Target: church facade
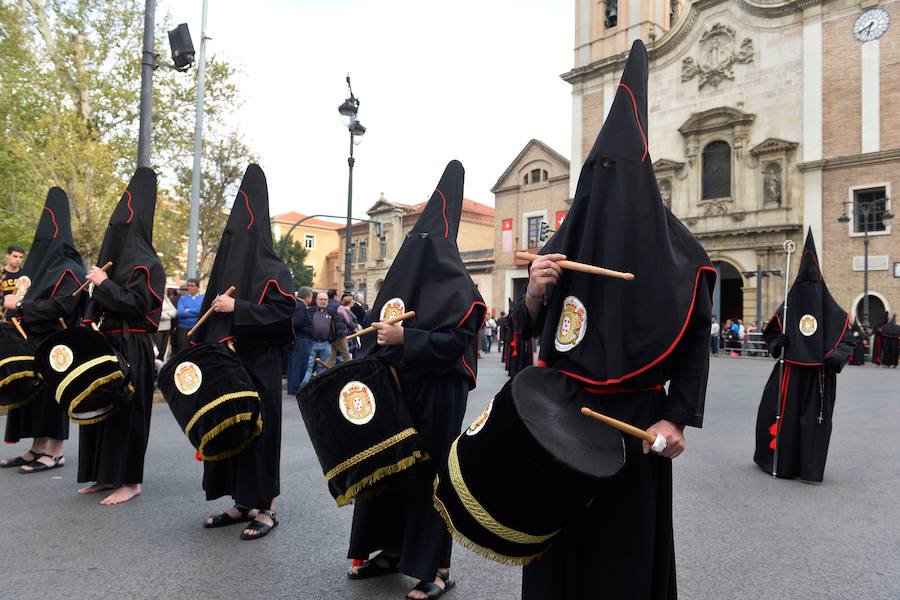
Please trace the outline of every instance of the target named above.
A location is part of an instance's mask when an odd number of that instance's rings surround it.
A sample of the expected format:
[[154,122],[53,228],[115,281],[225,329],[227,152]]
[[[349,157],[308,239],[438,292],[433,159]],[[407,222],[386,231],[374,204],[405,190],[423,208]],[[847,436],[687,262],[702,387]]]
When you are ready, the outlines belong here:
[[[572,164],[581,166],[612,103],[631,43],[640,38],[647,43],[650,60],[648,139],[662,199],[703,244],[721,274],[715,293],[715,311],[721,320],[739,318],[749,322],[768,319],[783,299],[785,266],[784,241],[791,239],[801,248],[807,228],[813,229],[824,274],[834,297],[857,319],[864,321],[864,246],[868,242],[869,321],[875,326],[900,307],[900,235],[893,232],[891,191],[900,188],[900,73],[900,0],[867,1],[849,0],[576,0],[574,68],[562,76],[573,88]],[[579,169],[575,168],[569,180],[569,199],[573,195]],[[801,259],[795,254],[792,273]]]

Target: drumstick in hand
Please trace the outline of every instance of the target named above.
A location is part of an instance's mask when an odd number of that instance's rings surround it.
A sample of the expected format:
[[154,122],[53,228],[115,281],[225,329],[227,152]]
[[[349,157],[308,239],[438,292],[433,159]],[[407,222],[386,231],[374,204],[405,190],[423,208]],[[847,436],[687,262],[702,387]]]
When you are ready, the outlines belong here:
[[[76,291],[72,293],[72,297],[76,296],[89,286],[90,281],[85,281]],[[110,261],[100,268],[100,270],[105,272],[114,264]]]
[[[634,279],[633,273],[618,271],[574,261],[566,260],[555,261],[561,268],[569,270],[621,279],[623,280],[630,281]],[[532,261],[539,259],[540,255],[525,252],[521,251],[517,251],[515,255],[517,259]]]
[[[408,311],[397,317],[383,321],[384,324],[395,324],[415,316],[415,311]],[[370,326],[346,337],[347,340],[353,339],[360,336],[376,331],[375,326]]]
[[10,319],[13,324],[17,330],[22,336],[23,338],[27,340],[27,336],[25,332],[21,326],[18,319],[14,317]]
[[647,442],[651,445],[651,449],[658,454],[666,448],[666,441],[664,437],[658,434],[655,435],[647,431],[624,422],[594,411],[586,407],[581,407],[581,414],[591,417],[625,433],[631,435]]
[[[197,322],[186,334],[189,337],[191,337],[197,328],[205,322],[211,315],[214,311],[211,305],[207,310]],[[226,296],[230,296],[237,289],[232,285],[221,295]]]
[[331,369],[332,367],[318,357],[315,358],[316,364],[317,364],[325,368],[326,369]]

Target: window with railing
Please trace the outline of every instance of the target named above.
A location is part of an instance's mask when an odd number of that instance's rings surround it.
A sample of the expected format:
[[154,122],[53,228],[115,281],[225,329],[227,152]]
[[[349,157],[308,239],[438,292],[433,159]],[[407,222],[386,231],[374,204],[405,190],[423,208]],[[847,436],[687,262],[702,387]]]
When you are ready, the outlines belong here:
[[886,226],[883,217],[886,211],[887,196],[885,187],[873,187],[875,188],[858,189],[853,191],[853,233],[875,232],[886,231]]

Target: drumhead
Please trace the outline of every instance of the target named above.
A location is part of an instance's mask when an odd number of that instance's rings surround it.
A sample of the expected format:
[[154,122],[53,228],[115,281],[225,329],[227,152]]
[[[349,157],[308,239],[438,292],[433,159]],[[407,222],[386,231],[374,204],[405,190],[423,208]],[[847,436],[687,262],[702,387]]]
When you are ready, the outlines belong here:
[[579,409],[583,406],[594,408],[594,400],[580,384],[555,369],[539,367],[528,367],[517,374],[513,380],[512,389],[515,406],[520,417],[536,440],[558,460],[573,469],[588,476],[603,478],[616,474],[625,464],[625,449],[623,437],[616,429],[581,414]]

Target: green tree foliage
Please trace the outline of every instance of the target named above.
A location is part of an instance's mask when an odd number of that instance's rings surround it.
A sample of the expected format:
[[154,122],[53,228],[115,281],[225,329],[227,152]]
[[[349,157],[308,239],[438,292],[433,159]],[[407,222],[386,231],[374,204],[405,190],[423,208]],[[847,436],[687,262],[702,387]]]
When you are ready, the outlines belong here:
[[[0,182],[0,243],[30,243],[47,189],[56,184],[66,190],[70,200],[76,244],[88,262],[95,260],[110,213],[134,170],[137,142],[144,1],[138,0],[8,0],[0,3]],[[185,268],[197,68],[183,74],[161,67],[154,76],[152,160],[160,181],[154,240],[170,276],[183,277]],[[214,56],[207,61],[201,211],[201,256],[207,271],[226,217],[225,203],[252,156],[229,120],[240,104],[234,67]],[[168,18],[157,19],[157,49],[164,61],[168,54],[167,29],[173,27]]]
[[311,265],[306,265],[305,262],[308,252],[302,243],[292,238],[284,237],[275,242],[275,249],[279,256],[291,271],[295,289],[299,290],[299,288],[304,286],[311,287],[314,275],[314,269]]

